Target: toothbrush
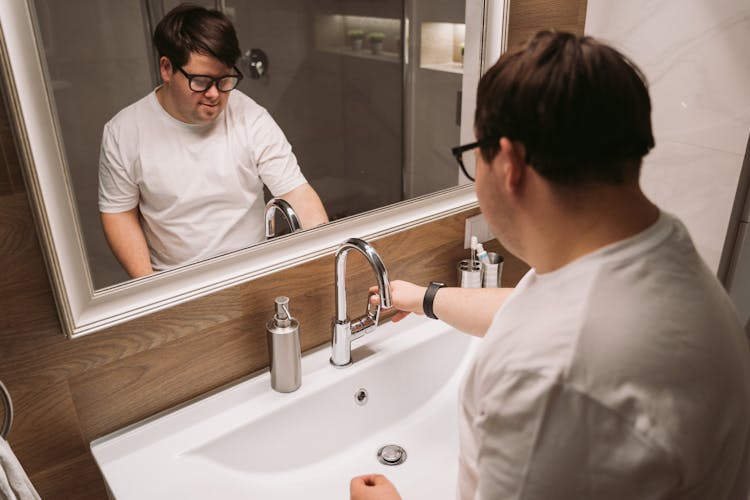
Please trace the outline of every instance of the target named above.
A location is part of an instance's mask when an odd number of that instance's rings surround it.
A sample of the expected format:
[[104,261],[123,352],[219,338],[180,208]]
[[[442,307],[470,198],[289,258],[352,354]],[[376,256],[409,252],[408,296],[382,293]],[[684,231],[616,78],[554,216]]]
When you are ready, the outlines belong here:
[[489,264],[490,260],[488,254],[483,247],[482,243],[478,243],[476,248],[477,254],[477,259],[482,263]]
[[472,236],[471,238],[470,249],[470,257],[471,267],[472,271],[474,269],[475,259],[475,255],[478,243],[478,240],[476,236]]

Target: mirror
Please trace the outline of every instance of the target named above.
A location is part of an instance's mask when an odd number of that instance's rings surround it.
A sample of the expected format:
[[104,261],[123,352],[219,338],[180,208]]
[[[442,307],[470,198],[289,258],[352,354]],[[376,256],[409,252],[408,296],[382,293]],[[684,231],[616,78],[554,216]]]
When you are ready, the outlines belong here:
[[[305,177],[320,195],[331,223],[136,280],[128,280],[103,239],[97,204],[97,168],[103,125],[120,109],[150,93],[160,81],[150,38],[154,23],[177,2],[166,0],[94,1],[65,4],[51,0],[18,1],[0,0],[4,82],[48,265],[65,331],[72,336],[81,335],[324,255],[348,236],[377,237],[476,205],[472,187],[457,187],[462,181],[449,147],[473,140],[471,127],[476,86],[483,64],[497,60],[503,40],[507,3],[502,0],[369,2],[364,0],[203,2],[205,6],[221,8],[234,22],[244,55],[239,64],[245,76],[238,89],[266,108],[287,136]],[[356,32],[377,33],[358,48]]]

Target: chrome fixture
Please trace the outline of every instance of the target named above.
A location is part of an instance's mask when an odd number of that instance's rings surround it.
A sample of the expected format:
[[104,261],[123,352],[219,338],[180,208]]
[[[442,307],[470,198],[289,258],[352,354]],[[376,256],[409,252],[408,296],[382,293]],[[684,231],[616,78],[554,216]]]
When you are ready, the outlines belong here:
[[264,76],[268,76],[269,60],[267,55],[263,50],[256,48],[252,48],[251,50],[245,51],[241,58],[241,60],[247,68],[251,79],[259,79]]
[[391,445],[387,445],[380,448],[377,453],[377,457],[379,462],[385,465],[393,466],[402,464],[406,460],[407,456],[405,449],[398,445],[393,444]]
[[295,212],[291,205],[285,200],[281,198],[273,198],[266,204],[265,211],[266,238],[269,239],[276,236],[275,225],[275,213],[279,209],[290,228],[292,233],[302,228],[301,225]]
[[0,382],[0,397],[2,400],[4,408],[4,414],[2,426],[0,430],[0,437],[7,439],[8,434],[12,426],[14,414],[12,400],[9,392],[2,382]]
[[291,316],[289,309],[289,298],[285,296],[275,298],[275,315],[267,324],[267,339],[269,358],[271,387],[278,392],[286,393],[296,391],[301,386],[301,351],[299,333],[299,321]]
[[[387,270],[378,253],[370,244],[360,238],[350,238],[340,245],[336,251],[335,260],[336,316],[333,326],[331,363],[335,366],[342,367],[351,364],[351,341],[377,329],[381,307],[387,308],[391,306],[390,284]],[[368,296],[367,313],[351,322],[348,316],[345,277],[347,255],[352,250],[357,250],[369,261],[375,273],[379,290],[379,302],[373,310]]]

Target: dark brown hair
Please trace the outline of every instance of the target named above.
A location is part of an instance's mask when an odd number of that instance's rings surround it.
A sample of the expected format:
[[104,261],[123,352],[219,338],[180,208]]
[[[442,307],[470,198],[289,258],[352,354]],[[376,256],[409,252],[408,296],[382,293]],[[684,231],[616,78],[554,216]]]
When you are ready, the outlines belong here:
[[153,41],[159,55],[167,57],[175,67],[173,71],[187,63],[192,52],[214,57],[230,68],[234,66],[241,53],[235,30],[230,20],[222,12],[188,4],[181,4],[170,11],[159,23],[154,32]]
[[[506,137],[524,144],[526,151],[526,162],[545,178],[554,183],[571,187],[592,182],[620,184],[627,180],[637,179],[642,159],[654,145],[650,119],[651,105],[644,75],[632,62],[616,50],[589,37],[580,37],[567,33],[543,31],[537,33],[524,47],[504,53],[495,65],[481,78],[478,89],[475,128],[478,139]],[[483,158],[489,163],[499,151],[498,145],[482,148]]]

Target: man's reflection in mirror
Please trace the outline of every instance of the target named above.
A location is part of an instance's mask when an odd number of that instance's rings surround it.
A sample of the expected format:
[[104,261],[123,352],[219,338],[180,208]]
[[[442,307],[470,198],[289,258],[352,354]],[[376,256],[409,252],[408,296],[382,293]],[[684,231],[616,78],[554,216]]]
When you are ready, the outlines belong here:
[[236,88],[243,75],[235,65],[241,53],[234,27],[223,13],[194,6],[181,5],[169,12],[156,27],[153,39],[159,55],[159,66],[162,84],[145,97],[122,110],[104,126],[99,165],[99,206],[104,233],[114,254],[132,278],[250,246],[264,239],[264,184],[274,196],[283,198],[292,205],[304,229],[329,221],[319,196],[307,182],[282,131],[266,110]]

